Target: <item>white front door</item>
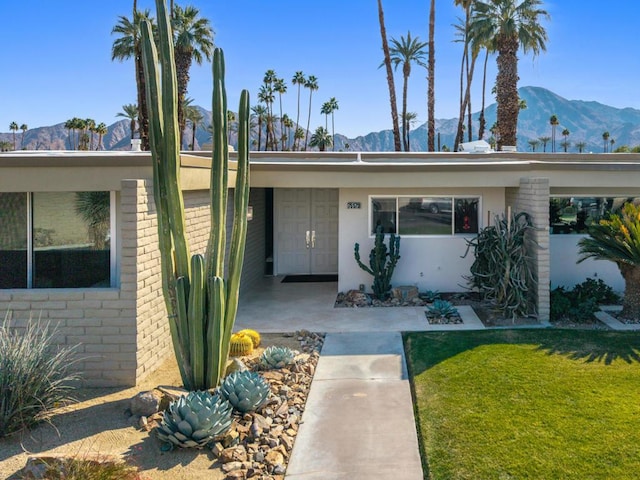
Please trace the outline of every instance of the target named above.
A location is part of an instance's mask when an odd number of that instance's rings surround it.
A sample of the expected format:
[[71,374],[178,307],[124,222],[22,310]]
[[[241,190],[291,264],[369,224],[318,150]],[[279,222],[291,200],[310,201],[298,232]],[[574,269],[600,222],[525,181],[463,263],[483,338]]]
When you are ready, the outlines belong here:
[[274,191],[275,218],[276,274],[333,274],[338,272],[338,189],[314,189],[300,188],[298,189],[278,189]]

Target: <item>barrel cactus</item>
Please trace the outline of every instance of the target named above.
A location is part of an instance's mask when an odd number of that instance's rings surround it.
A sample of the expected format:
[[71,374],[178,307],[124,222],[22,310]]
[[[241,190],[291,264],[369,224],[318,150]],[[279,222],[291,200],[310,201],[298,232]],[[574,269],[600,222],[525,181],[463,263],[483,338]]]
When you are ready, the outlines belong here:
[[172,447],[177,446],[183,448],[202,448],[212,441],[214,437],[228,431],[232,422],[232,405],[220,396],[206,391],[196,391],[180,397],[169,405],[157,430],[157,435],[159,439]]
[[229,352],[230,356],[243,356],[250,355],[254,349],[254,345],[253,341],[251,337],[241,332],[239,332],[232,335],[230,339],[230,348]]
[[256,348],[260,346],[261,342],[261,338],[260,334],[256,330],[250,329],[243,329],[238,332],[239,334],[243,334],[250,337],[252,339],[253,343],[253,347]]
[[244,413],[255,411],[266,401],[270,393],[270,389],[269,385],[261,375],[250,371],[234,372],[226,377],[219,390],[221,396],[225,399],[239,412]]
[[262,354],[260,358],[261,364],[265,367],[275,369],[279,369],[284,367],[293,363],[295,356],[295,352],[288,347],[270,346]]

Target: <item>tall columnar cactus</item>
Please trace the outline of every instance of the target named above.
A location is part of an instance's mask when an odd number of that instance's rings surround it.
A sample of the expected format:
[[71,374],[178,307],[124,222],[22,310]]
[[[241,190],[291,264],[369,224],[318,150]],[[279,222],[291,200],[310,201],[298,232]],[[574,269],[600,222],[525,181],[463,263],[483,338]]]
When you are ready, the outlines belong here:
[[375,244],[369,255],[369,267],[361,261],[358,242],[354,245],[354,251],[355,259],[361,269],[374,276],[372,288],[374,295],[381,300],[385,300],[388,296],[391,289],[391,279],[396,265],[399,259],[400,237],[391,233],[389,239],[389,248],[385,245],[384,240],[383,226],[378,226],[376,230]]
[[239,111],[238,154],[234,200],[234,218],[226,279],[224,278],[228,173],[227,118],[226,92],[224,85],[224,59],[222,49],[214,50],[213,73],[213,144],[211,175],[211,229],[206,258],[199,254],[190,256],[189,247],[185,234],[185,214],[180,182],[179,130],[177,112],[177,84],[170,17],[164,0],[156,0],[158,27],[158,47],[156,47],[150,23],[145,21],[142,31],[144,69],[149,109],[151,149],[153,158],[154,194],[158,216],[159,247],[161,254],[163,290],[174,348],[185,389],[202,390],[216,387],[224,375],[228,356],[230,339],[235,321],[246,236],[249,186],[249,96],[246,90],[241,93]]

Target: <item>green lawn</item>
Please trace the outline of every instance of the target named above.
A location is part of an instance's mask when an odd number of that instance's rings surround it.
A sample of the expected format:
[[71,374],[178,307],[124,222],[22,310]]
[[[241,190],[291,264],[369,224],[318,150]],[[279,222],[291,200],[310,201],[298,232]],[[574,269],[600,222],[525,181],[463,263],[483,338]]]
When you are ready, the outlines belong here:
[[405,336],[407,359],[416,399],[415,406],[426,478],[435,480],[546,479],[640,479],[640,333],[573,330],[492,330],[476,332],[411,333]]

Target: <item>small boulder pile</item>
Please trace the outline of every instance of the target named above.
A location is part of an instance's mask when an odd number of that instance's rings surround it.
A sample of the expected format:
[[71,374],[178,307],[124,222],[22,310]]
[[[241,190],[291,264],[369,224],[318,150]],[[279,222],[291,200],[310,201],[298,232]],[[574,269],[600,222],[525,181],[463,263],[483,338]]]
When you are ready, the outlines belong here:
[[[267,402],[255,412],[242,414],[234,411],[232,427],[213,442],[211,449],[221,470],[226,474],[225,479],[283,480],[295,439],[324,339],[323,335],[305,331],[293,333],[301,347],[291,364],[279,369],[267,369],[256,356],[243,358],[241,362],[234,360],[234,369],[247,369],[258,372],[269,383],[271,394]],[[187,392],[177,388],[160,387],[154,390],[136,395],[131,402],[132,424],[149,432],[162,421],[163,411],[169,403]]]

